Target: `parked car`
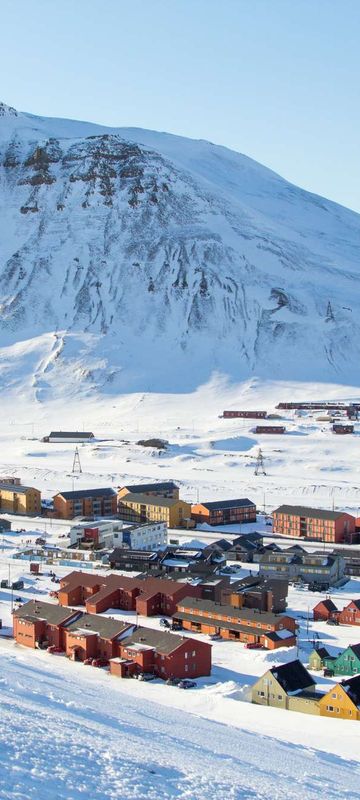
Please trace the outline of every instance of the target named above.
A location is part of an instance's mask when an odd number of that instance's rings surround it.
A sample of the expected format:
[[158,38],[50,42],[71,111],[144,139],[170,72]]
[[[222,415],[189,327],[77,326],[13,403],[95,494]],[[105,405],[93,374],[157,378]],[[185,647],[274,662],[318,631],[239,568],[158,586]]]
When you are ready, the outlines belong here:
[[248,649],[263,649],[263,645],[257,642],[249,642],[244,646]]
[[175,686],[176,686],[180,683],[180,679],[175,677],[171,677],[166,680],[166,685]]
[[221,635],[219,634],[211,634],[209,638],[210,638],[211,641],[218,641],[222,639]]
[[324,668],[323,672],[324,676],[328,677],[332,677],[334,675],[334,671],[328,668]]
[[178,687],[182,689],[187,689],[195,687],[197,685],[195,681],[188,679],[182,679],[184,680],[180,680],[178,684]]
[[331,625],[339,626],[339,622],[338,619],[334,618],[329,618],[326,622],[326,624]]
[[171,629],[174,630],[182,630],[182,624],[178,622],[173,622],[171,625]]
[[85,665],[92,665],[93,659],[94,658],[88,658],[83,661],[84,666]]
[[108,666],[109,662],[109,660],[108,659],[99,657],[99,658],[92,659],[92,666],[97,667],[103,667]]
[[59,597],[58,596],[58,592],[54,590],[53,590],[49,592],[49,596],[55,598]]
[[150,681],[155,679],[155,675],[151,673],[139,673],[138,676],[138,680],[141,681]]
[[163,618],[161,618],[160,621],[160,626],[166,628],[170,629],[171,627],[171,625],[167,619]]

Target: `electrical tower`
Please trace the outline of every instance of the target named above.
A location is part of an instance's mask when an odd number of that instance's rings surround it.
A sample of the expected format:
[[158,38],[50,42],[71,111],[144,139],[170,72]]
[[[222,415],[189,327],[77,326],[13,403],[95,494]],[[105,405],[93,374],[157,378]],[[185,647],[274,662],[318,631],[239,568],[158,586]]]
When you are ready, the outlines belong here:
[[79,451],[77,446],[75,450],[72,469],[72,473],[82,473],[82,469],[81,465]]
[[264,465],[264,460],[262,452],[260,448],[259,448],[256,460],[255,468],[254,473],[256,475],[266,475],[266,473]]

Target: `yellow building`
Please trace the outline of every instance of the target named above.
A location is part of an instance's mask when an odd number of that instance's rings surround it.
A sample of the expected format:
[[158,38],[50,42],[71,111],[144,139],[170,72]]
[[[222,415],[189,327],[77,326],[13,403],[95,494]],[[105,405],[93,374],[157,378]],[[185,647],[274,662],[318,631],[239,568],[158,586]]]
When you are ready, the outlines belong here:
[[159,496],[154,496],[136,493],[129,493],[119,497],[119,502],[118,511],[122,519],[133,522],[165,522],[169,528],[186,527],[191,518],[191,505],[181,500]]
[[345,679],[340,683],[333,686],[322,698],[319,703],[321,716],[326,716],[339,719],[356,720],[360,720],[360,674],[349,679]]
[[41,493],[37,489],[16,484],[4,483],[0,483],[0,512],[7,513],[36,515],[41,513]]

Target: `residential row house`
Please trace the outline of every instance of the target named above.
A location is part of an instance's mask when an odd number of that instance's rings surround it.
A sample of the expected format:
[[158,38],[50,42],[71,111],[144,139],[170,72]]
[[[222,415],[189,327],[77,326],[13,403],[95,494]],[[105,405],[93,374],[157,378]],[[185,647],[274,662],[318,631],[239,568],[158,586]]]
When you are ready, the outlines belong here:
[[5,513],[28,515],[37,515],[41,514],[41,495],[40,491],[33,487],[24,486],[20,483],[6,482],[0,482],[0,512]]
[[351,515],[344,512],[331,511],[300,506],[293,506],[283,504],[272,512],[273,524],[273,533],[292,537],[322,541],[333,543],[350,543],[355,536],[355,518]]
[[211,645],[188,637],[141,627],[125,621],[82,612],[66,607],[60,607],[49,603],[32,600],[13,612],[14,637],[19,644],[33,648],[44,648],[53,645],[73,660],[82,662],[94,659],[102,659],[109,663],[110,673],[122,677],[129,677],[140,672],[151,673],[165,680],[169,678],[195,678],[211,674]]
[[84,605],[89,613],[101,613],[111,608],[136,611],[139,615],[152,616],[159,614],[167,616],[172,616],[176,610],[178,602],[186,596],[201,597],[201,587],[196,585],[190,586],[186,583],[179,583],[173,580],[152,577],[148,578],[139,577],[135,578],[113,574],[106,576],[75,571],[60,580],[60,586],[58,594],[59,604],[63,606],[74,605]]
[[236,608],[207,600],[190,597],[186,597],[178,603],[176,612],[173,617],[174,621],[187,630],[210,635],[218,635],[225,639],[235,640],[250,645],[256,645],[271,650],[281,647],[288,647],[296,645],[297,621],[290,616],[259,611],[254,609],[244,608]]

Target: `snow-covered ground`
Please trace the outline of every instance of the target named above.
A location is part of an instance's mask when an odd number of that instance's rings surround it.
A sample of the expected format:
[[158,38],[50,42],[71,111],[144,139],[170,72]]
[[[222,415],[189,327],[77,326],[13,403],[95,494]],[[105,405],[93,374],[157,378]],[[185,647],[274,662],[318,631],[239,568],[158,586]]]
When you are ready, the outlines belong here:
[[[209,798],[341,798],[345,788],[348,798],[360,797],[359,748],[360,728],[353,722],[329,720],[249,704],[249,686],[271,665],[296,658],[296,648],[274,652],[252,651],[235,642],[213,642],[213,671],[211,677],[199,680],[195,690],[185,692],[157,681],[143,684],[109,677],[106,672],[71,663],[63,657],[25,650],[5,637],[11,632],[11,603],[20,595],[23,601],[35,596],[47,601],[53,588],[46,565],[38,580],[29,574],[29,563],[12,559],[15,550],[42,532],[50,543],[64,544],[68,521],[30,520],[12,518],[13,530],[0,537],[0,578],[24,578],[26,589],[13,593],[0,589],[0,617],[4,623],[0,640],[0,761],[7,765],[0,773],[0,799],[52,797],[74,800],[90,790],[93,798]],[[353,387],[248,382],[232,389],[219,378],[191,395],[127,395],[114,400],[84,400],[78,405],[49,404],[28,406],[26,399],[3,403],[0,425],[0,476],[17,475],[26,485],[36,485],[48,499],[58,490],[172,478],[180,484],[182,497],[190,501],[248,496],[268,512],[279,503],[288,502],[348,509],[357,515],[360,504],[358,465],[360,421],[353,436],[338,437],[314,415],[281,414],[288,433],[284,436],[258,436],[253,433],[254,421],[219,419],[224,408],[258,408],[273,412],[280,399],[360,398]],[[351,626],[335,627],[311,622],[311,610],[321,595],[291,588],[289,594],[289,610],[300,622],[299,656],[305,664],[315,641],[326,645],[332,653],[360,639],[360,631]],[[93,429],[97,442],[79,447],[83,472],[75,478],[71,473],[74,445],[45,444],[41,440],[51,429]],[[354,580],[331,595],[339,607],[360,594],[360,580]],[[162,454],[137,446],[138,439],[156,435],[167,439],[170,447]],[[259,446],[264,451],[266,476],[254,476],[254,465]],[[189,532],[189,539],[212,538],[223,533],[201,529]],[[141,623],[158,627],[159,619],[146,618]],[[321,676],[316,676],[321,688],[332,684]],[[59,577],[70,570],[66,567],[55,567]],[[110,609],[108,615],[132,616]]]

